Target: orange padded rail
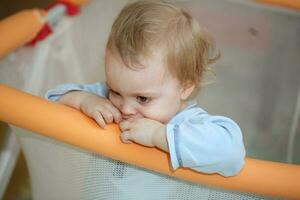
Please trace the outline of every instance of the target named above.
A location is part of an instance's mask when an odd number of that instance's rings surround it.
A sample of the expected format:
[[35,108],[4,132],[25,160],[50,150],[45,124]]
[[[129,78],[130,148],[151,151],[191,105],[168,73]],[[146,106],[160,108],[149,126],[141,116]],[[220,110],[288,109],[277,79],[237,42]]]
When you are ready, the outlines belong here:
[[40,10],[35,9],[31,10],[26,10],[22,11],[0,21],[0,58],[1,58],[13,51],[17,48],[24,45],[32,39],[41,29],[43,27],[44,21],[43,16],[47,14]]
[[272,5],[284,7],[297,10],[300,10],[300,1],[298,0],[256,0],[256,1],[261,3],[270,4]]
[[258,160],[247,158],[246,163],[240,174],[234,177],[226,178],[216,174],[210,175],[195,172],[188,169],[179,169],[174,172],[170,168],[169,158],[167,154],[155,148],[149,148],[134,144],[124,144],[120,142],[119,135],[120,131],[117,125],[109,125],[106,129],[102,129],[92,120],[77,110],[57,103],[49,102],[39,97],[34,96],[12,88],[0,83],[0,120],[58,140],[114,159],[119,160],[161,173],[165,174],[189,181],[231,190],[235,190],[263,195],[293,199],[300,199],[300,166],[275,162]]
[[90,1],[88,0],[64,0],[74,4],[78,6],[80,6],[84,5]]
[[[17,48],[22,46],[28,42],[33,39],[43,26],[45,22],[45,16],[48,14],[44,11],[37,9],[32,9],[30,10],[24,10],[19,12],[0,21],[0,59],[13,51]],[[90,0],[67,0],[73,4],[80,6],[85,4]]]

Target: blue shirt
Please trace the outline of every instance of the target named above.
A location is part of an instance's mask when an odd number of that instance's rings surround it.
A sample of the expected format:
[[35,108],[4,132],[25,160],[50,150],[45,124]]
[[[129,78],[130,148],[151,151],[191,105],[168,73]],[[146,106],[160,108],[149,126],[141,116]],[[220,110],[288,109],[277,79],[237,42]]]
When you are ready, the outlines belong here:
[[[186,167],[200,172],[209,173],[218,173],[224,176],[232,176],[237,174],[241,169],[243,167],[245,155],[245,150],[241,131],[238,125],[232,120],[226,117],[220,116],[214,116],[209,114],[194,103],[190,103],[186,108],[172,117],[170,121],[166,124],[167,138],[171,162],[172,166],[174,170],[180,167]],[[107,97],[108,93],[106,85],[101,83],[97,83],[93,84],[64,84],[50,90],[45,94],[46,98],[52,101],[56,101],[63,95],[71,91],[83,91],[90,92],[103,97]]]

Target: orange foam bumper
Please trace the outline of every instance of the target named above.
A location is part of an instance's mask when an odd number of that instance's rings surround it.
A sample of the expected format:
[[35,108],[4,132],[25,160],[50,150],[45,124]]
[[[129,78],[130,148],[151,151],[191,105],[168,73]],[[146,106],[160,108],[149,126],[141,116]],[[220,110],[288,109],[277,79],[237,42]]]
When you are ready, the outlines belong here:
[[[28,10],[23,10],[0,21],[0,59],[16,49],[17,48],[22,46],[34,38],[37,34],[42,28],[45,22],[45,18],[44,18],[47,14],[47,12],[39,9],[32,9]],[[75,4],[79,6],[86,4],[89,0],[67,0],[70,2]]]
[[272,5],[277,6],[285,7],[290,9],[299,10],[300,10],[300,1],[298,0],[255,0],[258,2]]
[[17,48],[24,45],[32,39],[41,29],[44,23],[43,18],[46,14],[46,13],[42,11],[37,9],[27,10],[22,11],[0,21],[0,58],[1,58],[13,51]]

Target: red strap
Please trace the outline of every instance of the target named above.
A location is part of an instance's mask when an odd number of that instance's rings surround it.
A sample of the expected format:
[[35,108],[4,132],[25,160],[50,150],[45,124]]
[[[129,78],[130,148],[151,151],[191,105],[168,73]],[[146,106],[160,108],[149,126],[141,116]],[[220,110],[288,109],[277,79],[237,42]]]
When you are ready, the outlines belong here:
[[79,6],[76,5],[66,0],[57,0],[56,2],[52,3],[47,6],[46,10],[48,10],[54,7],[54,6],[62,4],[63,5],[66,7],[66,14],[69,16],[74,16],[78,14],[80,10]]
[[44,39],[53,32],[51,27],[50,27],[48,23],[45,23],[43,27],[40,31],[31,41],[27,43],[27,45],[32,46],[34,46],[37,42],[42,40]]
[[[76,5],[72,3],[67,1],[68,0],[57,0],[56,2],[52,3],[47,6],[46,10],[48,10],[56,6],[57,5],[64,5],[66,8],[66,14],[69,16],[74,16],[78,14],[80,10],[79,6]],[[42,40],[46,38],[48,36],[53,32],[52,28],[50,27],[48,23],[46,23],[40,31],[31,41],[27,43],[27,45],[34,46],[37,42]]]

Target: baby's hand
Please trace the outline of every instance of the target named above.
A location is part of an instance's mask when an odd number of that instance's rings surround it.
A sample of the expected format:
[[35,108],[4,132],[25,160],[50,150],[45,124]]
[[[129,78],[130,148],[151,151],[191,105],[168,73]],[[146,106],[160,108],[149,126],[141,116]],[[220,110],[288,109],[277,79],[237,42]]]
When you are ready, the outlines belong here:
[[130,141],[132,141],[145,146],[152,147],[156,146],[163,150],[167,151],[166,133],[165,129],[165,125],[157,121],[146,118],[139,118],[135,119],[130,119],[120,122],[120,128],[122,132],[121,134],[121,138],[122,142],[126,143],[130,143]]
[[95,120],[102,128],[106,128],[106,124],[114,122],[119,123],[122,119],[120,111],[106,98],[102,97],[92,94],[87,94],[82,100],[80,103],[80,110],[87,115]]

